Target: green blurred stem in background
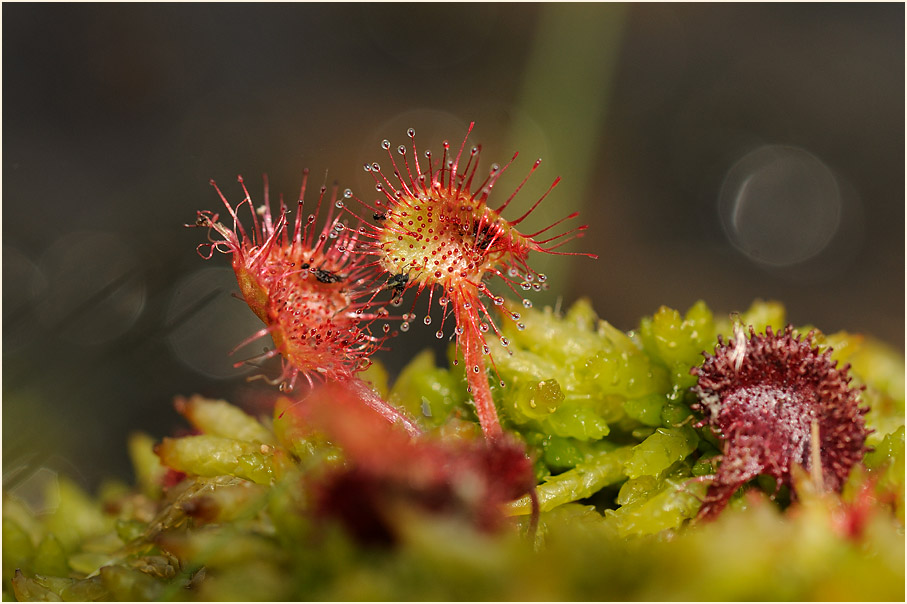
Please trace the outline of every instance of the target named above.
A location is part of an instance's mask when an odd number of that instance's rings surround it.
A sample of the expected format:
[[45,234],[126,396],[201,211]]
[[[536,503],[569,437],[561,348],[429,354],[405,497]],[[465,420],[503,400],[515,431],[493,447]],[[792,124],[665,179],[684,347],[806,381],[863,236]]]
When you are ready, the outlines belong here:
[[[525,229],[531,232],[551,223],[574,211],[582,211],[578,220],[567,223],[569,228],[590,219],[590,214],[583,211],[583,200],[587,199],[593,175],[593,167],[600,148],[599,136],[605,119],[627,11],[621,4],[568,3],[541,5],[537,37],[525,70],[523,87],[516,104],[521,114],[530,119],[514,121],[506,149],[544,150],[542,176],[535,177],[528,182],[521,197],[527,205],[542,195],[553,178],[558,175],[563,179],[550,198],[540,206]],[[553,304],[569,282],[575,263],[544,254],[536,254],[531,262],[535,269],[548,275],[549,291],[532,297],[537,304]],[[581,242],[568,244],[566,251],[585,251],[588,246]],[[510,171],[509,177],[517,183],[525,174],[522,168]],[[532,158],[522,158],[519,165],[525,167]],[[498,188],[509,190],[510,182]]]

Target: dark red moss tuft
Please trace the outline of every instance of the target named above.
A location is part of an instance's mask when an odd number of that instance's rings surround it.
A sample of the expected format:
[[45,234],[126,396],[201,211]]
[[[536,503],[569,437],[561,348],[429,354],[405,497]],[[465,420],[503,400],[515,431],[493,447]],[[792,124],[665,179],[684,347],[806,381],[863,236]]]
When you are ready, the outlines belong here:
[[[740,329],[726,345],[720,337],[714,355],[706,354],[704,363],[690,371],[699,378],[693,391],[700,399],[693,407],[705,415],[700,425],[710,425],[724,442],[724,451],[719,468],[699,513],[699,518],[713,518],[724,508],[728,500],[740,486],[760,474],[774,476],[778,486],[791,484],[791,467],[799,465],[822,479],[825,489],[839,491],[852,468],[866,453],[865,439],[868,433],[863,416],[868,409],[859,407],[859,389],[850,387],[849,365],[841,368],[830,357],[831,349],[821,352],[812,345],[811,334],[804,339],[793,335],[793,328],[789,326],[778,335],[768,327],[765,334],[756,334],[751,326],[749,339]],[[820,444],[818,457],[812,454],[812,440]],[[817,457],[821,468],[812,468]]]
[[292,412],[302,414],[306,422],[322,431],[343,450],[347,463],[314,480],[310,486],[317,515],[339,521],[359,542],[375,545],[391,545],[396,543],[401,521],[408,511],[457,519],[485,532],[499,531],[507,522],[501,505],[529,493],[536,484],[532,464],[521,444],[506,436],[493,440],[442,440],[425,436],[413,437],[397,427],[382,421],[374,411],[356,400],[357,394],[342,383],[328,383],[317,390]]

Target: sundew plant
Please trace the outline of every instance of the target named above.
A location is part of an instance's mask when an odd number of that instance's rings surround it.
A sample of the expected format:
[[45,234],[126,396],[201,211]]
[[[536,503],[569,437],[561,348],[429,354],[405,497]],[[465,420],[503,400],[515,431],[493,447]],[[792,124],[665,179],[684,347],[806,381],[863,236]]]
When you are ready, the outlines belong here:
[[[211,262],[231,261],[242,298],[263,324],[250,338],[274,343],[256,362],[279,357],[279,370],[260,369],[273,410],[261,417],[223,400],[178,396],[174,403],[190,429],[163,439],[135,433],[128,439],[135,484],[108,483],[91,496],[63,479],[54,510],[40,514],[6,494],[3,509],[3,597],[43,600],[904,600],[904,362],[900,355],[869,335],[791,325],[781,302],[756,300],[749,308],[715,312],[702,300],[683,312],[665,306],[643,315],[633,330],[623,331],[597,316],[592,300],[580,299],[564,309],[534,308],[531,291],[546,288],[546,278],[531,267],[534,254],[571,254],[595,271],[595,257],[560,247],[583,234],[585,227],[560,228],[574,213],[536,232],[523,232],[523,220],[556,191],[554,182],[542,198],[523,200],[520,189],[491,193],[503,170],[517,170],[518,160],[481,167],[481,147],[467,144],[472,124],[462,144],[419,152],[412,128],[407,146],[381,142],[390,163],[364,165],[375,181],[376,198],[335,187],[306,200],[307,172],[296,204],[270,203],[267,181],[259,203],[240,180],[238,201],[215,184],[217,211],[200,211],[194,224],[206,237],[197,251]],[[415,327],[431,329],[449,345],[446,360],[422,351],[392,378],[381,363]],[[428,295],[429,314],[415,316],[416,298]]]

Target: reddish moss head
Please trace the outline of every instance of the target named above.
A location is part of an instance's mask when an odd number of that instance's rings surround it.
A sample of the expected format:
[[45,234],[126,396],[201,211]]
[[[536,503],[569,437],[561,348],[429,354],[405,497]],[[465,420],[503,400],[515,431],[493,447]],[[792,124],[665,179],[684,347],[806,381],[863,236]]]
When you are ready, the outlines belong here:
[[360,401],[358,392],[343,383],[328,383],[318,388],[306,400],[306,404],[295,409],[308,424],[321,430],[345,452],[346,464],[314,480],[311,486],[317,513],[340,521],[354,537],[365,543],[387,545],[395,543],[409,512],[453,518],[467,523],[482,531],[492,532],[503,528],[507,522],[502,505],[532,491],[535,485],[532,464],[520,442],[506,437],[491,442],[455,439],[445,440],[413,435],[384,421]]
[[[354,229],[348,229],[333,210],[337,202],[335,189],[329,200],[328,216],[320,231],[316,224],[327,190],[322,186],[316,210],[304,218],[303,205],[307,175],[306,171],[300,193],[296,216],[292,226],[288,224],[288,209],[281,198],[279,215],[275,219],[271,213],[266,182],[264,204],[255,209],[245,184],[241,184],[246,197],[234,208],[216,185],[212,183],[234,222],[231,229],[218,221],[218,215],[210,212],[199,212],[197,224],[210,228],[221,237],[199,247],[203,256],[210,257],[214,250],[232,254],[232,264],[244,299],[267,327],[252,338],[271,334],[276,348],[264,356],[269,357],[279,354],[284,358],[283,385],[292,387],[300,373],[310,384],[315,376],[343,380],[369,365],[368,357],[381,345],[386,336],[375,337],[368,328],[372,322],[388,313],[372,304],[366,285],[374,281],[374,270],[363,266],[362,256],[351,253],[360,234]],[[249,210],[251,226],[247,231],[238,215],[239,209],[245,205]]]
[[720,339],[714,355],[707,355],[703,364],[691,370],[699,379],[693,390],[700,399],[694,407],[705,415],[701,425],[710,425],[724,442],[724,450],[717,473],[699,513],[699,518],[710,518],[717,515],[740,486],[761,473],[774,477],[778,485],[791,485],[791,468],[800,465],[820,478],[827,490],[840,490],[852,467],[861,460],[866,451],[865,440],[868,432],[863,417],[867,409],[859,407],[859,390],[849,386],[848,365],[840,369],[830,357],[831,349],[821,352],[808,338],[795,337],[789,325],[782,333],[774,334],[769,326],[764,335],[756,334],[751,327],[748,339],[740,328],[727,345]]

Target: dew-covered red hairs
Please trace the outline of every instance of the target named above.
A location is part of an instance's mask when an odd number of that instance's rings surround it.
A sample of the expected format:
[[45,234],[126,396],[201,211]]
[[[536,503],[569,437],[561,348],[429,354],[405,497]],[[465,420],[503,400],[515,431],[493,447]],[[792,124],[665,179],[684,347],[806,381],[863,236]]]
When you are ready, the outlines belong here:
[[[859,406],[859,389],[850,387],[849,364],[841,368],[830,358],[831,350],[820,351],[812,342],[812,332],[805,339],[793,334],[791,325],[777,335],[767,326],[765,334],[756,334],[751,326],[748,339],[740,328],[725,345],[720,336],[714,355],[706,354],[703,365],[690,370],[699,380],[692,390],[700,399],[693,407],[705,415],[700,425],[710,425],[724,442],[723,457],[699,513],[700,518],[711,518],[719,514],[735,491],[745,483],[761,473],[775,477],[778,486],[791,484],[791,467],[799,465],[821,479],[827,490],[840,490],[852,467],[861,460],[866,451],[865,440],[868,433],[863,417],[867,409]],[[818,454],[812,450],[814,442],[819,444]]]
[[[486,374],[487,360],[494,364],[486,338],[493,333],[505,348],[510,344],[497,326],[491,308],[504,306],[504,297],[492,294],[485,281],[496,275],[512,292],[547,289],[546,276],[531,268],[528,258],[531,253],[597,257],[593,254],[558,251],[561,246],[583,234],[586,224],[558,232],[560,225],[579,216],[575,212],[533,233],[521,232],[521,222],[533,213],[558,183],[556,178],[547,191],[517,218],[509,220],[501,216],[542,161],[534,162],[526,177],[507,198],[495,208],[488,203],[494,185],[511,163],[492,165],[486,176],[478,171],[481,146],[467,147],[467,139],[473,128],[472,122],[457,152],[445,141],[440,159],[427,150],[420,161],[413,128],[406,131],[412,146],[399,145],[396,158],[387,139],[381,145],[388,155],[390,170],[376,162],[363,166],[374,177],[376,190],[384,197],[371,203],[360,200],[377,222],[362,229],[363,234],[397,298],[408,289],[415,289],[418,295],[427,291],[430,305],[435,294],[443,310],[436,336],[443,339],[446,319],[453,314],[458,354],[463,356],[470,391],[483,432],[490,440],[501,436],[502,432]],[[521,330],[520,314],[510,310],[507,314]],[[523,305],[529,309],[533,303],[524,297]],[[423,318],[425,325],[433,323],[430,315]],[[414,312],[404,317],[413,321]],[[409,329],[406,320],[400,330]]]

